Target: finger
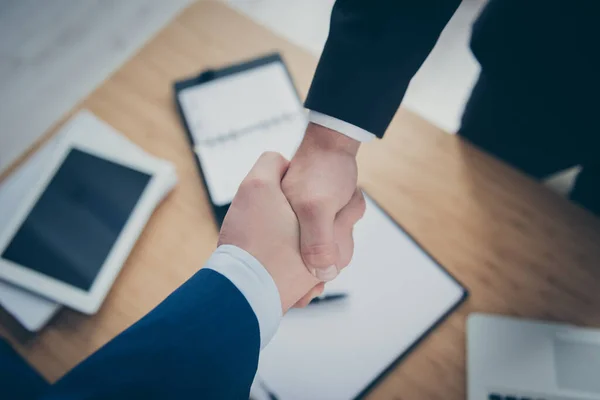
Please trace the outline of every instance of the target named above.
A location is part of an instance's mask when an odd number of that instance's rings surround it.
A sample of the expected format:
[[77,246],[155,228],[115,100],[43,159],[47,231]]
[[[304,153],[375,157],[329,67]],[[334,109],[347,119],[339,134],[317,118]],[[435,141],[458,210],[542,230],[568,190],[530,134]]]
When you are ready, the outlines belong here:
[[358,187],[353,194],[350,200],[347,205],[338,212],[335,219],[337,225],[342,225],[347,227],[351,227],[355,225],[364,215],[366,208],[366,203],[363,192]]
[[337,214],[335,221],[335,236],[339,251],[339,255],[337,267],[340,271],[348,265],[352,258],[354,249],[353,232],[354,225],[361,219],[364,214],[366,207],[364,196],[361,190],[357,188],[348,204]]
[[327,205],[309,201],[307,204],[301,205],[296,211],[300,227],[300,241],[301,253],[304,263],[312,274],[322,281],[329,281],[333,279],[337,276],[338,272],[336,265],[338,254],[338,249],[335,242],[334,229],[335,210],[327,210]]
[[280,186],[281,181],[287,170],[289,165],[289,161],[285,159],[282,155],[276,152],[264,152],[258,159],[244,180],[247,182],[260,182],[268,184],[271,183],[275,183]]
[[314,287],[293,306],[295,308],[303,308],[307,306],[314,298],[319,296],[323,293],[325,286],[325,284],[321,282]]
[[336,223],[336,240],[339,250],[339,260],[337,265],[340,272],[342,270],[351,262],[354,250],[353,229],[352,225],[349,226],[338,223]]

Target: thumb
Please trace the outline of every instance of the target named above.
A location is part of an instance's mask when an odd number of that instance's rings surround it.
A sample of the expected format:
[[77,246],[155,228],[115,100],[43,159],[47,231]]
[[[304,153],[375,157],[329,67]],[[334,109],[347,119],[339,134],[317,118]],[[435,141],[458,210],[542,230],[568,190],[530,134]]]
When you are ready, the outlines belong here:
[[335,231],[334,227],[335,213],[330,213],[322,208],[316,207],[303,207],[303,211],[298,216],[300,228],[300,247],[303,260],[308,269],[314,276],[322,281],[329,281],[335,278],[338,274],[338,270],[336,264],[338,259],[339,253],[338,247],[335,241]]
[[282,155],[276,152],[267,151],[262,154],[257,161],[248,174],[245,180],[250,180],[257,179],[267,183],[271,183],[275,184],[279,187],[282,179],[288,169],[289,163]]

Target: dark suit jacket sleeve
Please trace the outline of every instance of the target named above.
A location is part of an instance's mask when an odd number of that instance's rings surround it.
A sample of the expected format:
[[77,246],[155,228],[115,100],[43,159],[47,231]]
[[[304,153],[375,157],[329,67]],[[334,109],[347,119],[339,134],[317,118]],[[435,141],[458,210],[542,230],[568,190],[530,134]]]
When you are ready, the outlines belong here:
[[257,369],[260,344],[259,325],[253,310],[245,298],[229,280],[215,271],[202,269],[151,312],[76,367],[53,386],[42,399],[81,400],[90,399],[248,399],[250,387]]
[[419,68],[435,44],[442,30],[460,4],[460,0],[337,0],[332,12],[329,36],[322,54],[305,104],[306,108],[334,117],[364,129],[381,138],[400,104],[410,80]]
[[5,399],[31,400],[36,399],[48,389],[49,385],[42,376],[41,376],[26,362],[12,348],[9,344],[0,338],[0,398]]

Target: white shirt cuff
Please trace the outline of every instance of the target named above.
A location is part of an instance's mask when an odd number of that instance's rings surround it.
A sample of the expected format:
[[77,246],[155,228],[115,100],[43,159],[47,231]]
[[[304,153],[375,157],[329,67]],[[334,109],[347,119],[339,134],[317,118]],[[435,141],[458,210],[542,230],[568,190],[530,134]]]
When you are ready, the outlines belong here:
[[309,110],[309,121],[327,128],[331,129],[360,142],[367,142],[372,140],[377,136],[359,127],[344,121],[313,110]]
[[267,345],[277,331],[282,315],[281,301],[278,290],[270,274],[256,258],[244,250],[234,245],[220,245],[206,263],[205,267],[214,270],[230,280],[248,301],[258,320],[260,335],[260,346],[261,350]]

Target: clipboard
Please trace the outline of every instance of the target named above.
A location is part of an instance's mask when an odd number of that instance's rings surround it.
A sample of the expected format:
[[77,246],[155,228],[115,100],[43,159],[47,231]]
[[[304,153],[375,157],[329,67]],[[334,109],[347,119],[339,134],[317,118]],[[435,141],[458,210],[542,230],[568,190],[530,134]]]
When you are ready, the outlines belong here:
[[[215,86],[220,82],[245,75],[248,75],[263,69],[275,66],[284,73],[277,76],[280,81],[287,80],[289,86],[281,90],[288,103],[295,102],[292,112],[287,112],[294,118],[298,127],[302,126],[302,131],[294,129],[293,136],[290,140],[296,144],[292,146],[290,143],[282,145],[285,149],[279,148],[277,144],[270,146],[266,144],[262,151],[273,150],[280,152],[287,158],[291,158],[303,136],[305,127],[307,123],[306,116],[300,97],[282,57],[277,53],[271,53],[258,58],[222,68],[205,70],[196,76],[178,81],[174,83],[174,92],[177,111],[182,121],[187,138],[194,155],[199,174],[211,204],[215,222],[220,227],[230,205],[230,200],[226,202],[223,195],[216,195],[211,188],[210,175],[212,171],[206,171],[210,166],[207,159],[203,159],[202,152],[198,147],[203,146],[218,145],[220,141],[224,143],[246,137],[250,132],[264,130],[290,117],[290,115],[274,112],[273,117],[263,118],[244,127],[225,130],[218,135],[209,136],[209,138],[199,138],[204,134],[200,128],[195,127],[183,100],[183,93],[190,89],[206,87],[210,85]],[[230,190],[232,199],[235,193],[233,183]],[[251,164],[247,162],[245,174],[249,171]],[[257,98],[257,102],[261,102],[259,93],[255,93]],[[227,91],[232,99],[230,88],[228,86]],[[246,93],[244,88],[240,88],[240,92]],[[262,97],[263,102],[269,98]],[[254,149],[254,153],[258,153],[258,149]],[[217,90],[212,86],[213,93]],[[219,202],[214,197],[219,197]]]
[[[384,257],[381,247],[396,252],[405,249],[406,253],[391,255],[401,257],[412,251],[415,274],[408,277],[418,276],[422,286],[414,285],[412,287],[430,289],[447,289],[447,297],[440,299],[440,303],[433,303],[425,320],[419,320],[418,330],[411,333],[410,337],[400,344],[392,343],[387,355],[380,360],[376,360],[375,368],[356,382],[357,386],[344,395],[338,396],[334,395],[324,398],[361,398],[401,360],[414,349],[417,345],[467,298],[468,292],[454,277],[435,260],[405,231],[369,197],[365,195],[367,202],[367,212],[355,231],[355,239],[357,247],[363,246],[363,258],[365,254],[364,247],[359,241],[362,229],[365,237],[378,242],[376,247],[366,249]],[[282,400],[290,398],[295,399],[293,393],[304,393],[297,399],[312,398],[323,398],[324,392],[305,394],[301,388],[291,387],[298,382],[285,381],[290,376],[302,376],[301,372],[285,376],[277,375],[289,371],[285,362],[289,355],[301,357],[309,352],[298,352],[286,355],[287,349],[298,349],[300,341],[296,340],[302,326],[310,327],[312,316],[307,316],[307,320],[303,321],[302,313],[308,312],[327,313],[327,307],[337,307],[336,303],[300,310],[292,310],[284,319],[279,331],[270,344],[261,354],[258,376]],[[283,68],[286,79],[291,83],[291,77],[279,54],[273,54],[222,69],[205,71],[196,77],[177,82],[174,85],[177,108],[183,123],[189,143],[195,156],[198,170],[211,203],[216,222],[220,226],[230,204],[218,204],[214,200],[207,175],[211,173],[203,164],[204,160],[197,150],[197,145],[208,139],[199,137],[186,114],[185,107],[181,100],[181,91],[213,84],[222,80],[275,64],[280,64]],[[351,286],[358,282],[369,282],[368,277],[352,278],[353,270],[358,270],[359,265],[355,265],[342,274],[334,281],[328,284],[329,288],[335,290],[349,280],[344,277],[351,277]],[[219,139],[209,136],[208,143],[235,139],[235,134],[243,134],[240,129],[222,132]],[[396,272],[383,270],[388,282],[386,288],[391,293],[389,283],[398,277]],[[298,107],[303,110],[298,93],[292,83],[290,89]],[[350,293],[349,302],[360,302],[366,299],[359,293]],[[389,268],[394,266],[377,261],[369,257],[367,263]],[[306,116],[304,113],[304,126],[297,138],[299,143],[303,135],[306,124]],[[386,243],[386,237],[396,237],[392,235],[397,235],[395,243]],[[309,387],[314,382],[300,382],[304,388]],[[321,315],[321,322],[329,320],[330,315]],[[372,301],[373,294],[368,292],[367,301]],[[407,298],[411,297],[410,288],[407,288]],[[340,315],[340,310],[336,310],[333,315]],[[370,282],[374,288],[379,282]],[[290,159],[293,154],[283,155]],[[429,270],[429,275],[422,273]],[[411,299],[418,300],[418,295]],[[301,362],[295,365],[306,365]],[[289,382],[292,386],[286,386]]]
[[465,286],[435,259],[374,200],[365,193],[366,213],[354,228],[355,250],[351,263],[335,280],[327,284],[324,294],[342,292],[348,295],[345,299],[291,310],[282,319],[279,329],[267,347],[261,351],[256,380],[281,400],[302,400],[308,398],[319,398],[335,400],[362,399],[468,298],[469,293]]

